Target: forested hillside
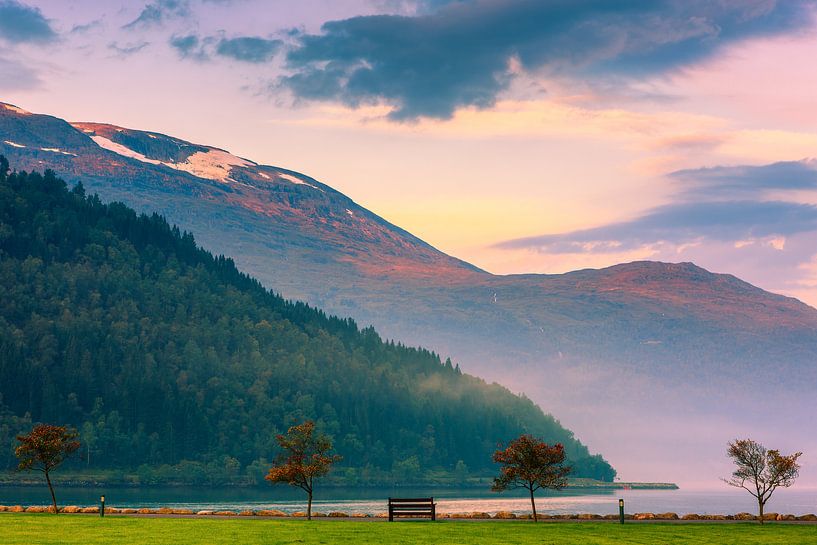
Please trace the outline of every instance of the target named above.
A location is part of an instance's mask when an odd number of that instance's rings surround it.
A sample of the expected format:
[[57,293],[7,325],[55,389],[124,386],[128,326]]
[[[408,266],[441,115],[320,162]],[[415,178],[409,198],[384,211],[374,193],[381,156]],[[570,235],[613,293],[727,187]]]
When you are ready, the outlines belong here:
[[383,341],[373,329],[360,330],[352,320],[331,317],[302,303],[286,301],[236,269],[233,261],[198,248],[191,234],[181,232],[157,215],[139,215],[121,203],[104,204],[95,196],[86,196],[81,184],[71,190],[52,174],[8,173],[4,158],[0,173],[0,470],[13,468],[12,438],[17,431],[37,421],[74,425],[81,433],[83,456],[74,467],[137,469],[148,476],[160,466],[186,467],[189,473],[204,472],[207,467],[219,467],[236,474],[259,470],[275,453],[275,434],[304,419],[314,419],[333,439],[343,459],[341,471],[353,480],[390,472],[410,479],[425,471],[487,471],[496,445],[526,431],[565,445],[576,475],[611,480],[616,472],[599,456],[591,456],[584,445],[528,399],[468,375],[432,352]]

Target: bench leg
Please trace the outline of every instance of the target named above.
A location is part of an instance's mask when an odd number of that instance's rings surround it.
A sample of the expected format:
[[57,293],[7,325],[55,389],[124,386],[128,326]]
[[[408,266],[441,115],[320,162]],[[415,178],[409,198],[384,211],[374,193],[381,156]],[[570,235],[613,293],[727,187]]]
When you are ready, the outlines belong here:
[[436,506],[432,506],[431,515],[431,519],[432,521],[436,521]]
[[393,509],[390,505],[389,508],[389,522],[393,522]]

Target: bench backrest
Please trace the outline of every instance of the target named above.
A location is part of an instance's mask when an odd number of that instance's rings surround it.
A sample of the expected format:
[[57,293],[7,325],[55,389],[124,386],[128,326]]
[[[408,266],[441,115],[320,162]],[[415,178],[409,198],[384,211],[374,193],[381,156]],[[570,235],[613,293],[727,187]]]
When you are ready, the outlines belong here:
[[413,505],[421,504],[427,506],[433,505],[433,497],[421,498],[393,498],[389,497],[389,505],[394,506],[401,506],[404,504],[415,504]]

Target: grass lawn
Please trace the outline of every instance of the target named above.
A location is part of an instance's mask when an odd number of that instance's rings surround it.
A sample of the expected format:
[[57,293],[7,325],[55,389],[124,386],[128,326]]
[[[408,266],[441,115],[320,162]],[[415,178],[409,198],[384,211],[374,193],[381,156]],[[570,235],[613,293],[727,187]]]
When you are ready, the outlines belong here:
[[109,516],[102,519],[92,516],[2,513],[0,517],[0,541],[3,545],[92,544],[142,545],[187,544],[205,545],[276,544],[476,544],[598,545],[615,544],[695,544],[788,545],[817,543],[817,526],[769,524],[762,526],[751,523],[719,524],[674,524],[660,523],[619,525],[607,523],[586,522],[576,523],[568,522],[532,524],[526,521],[504,522],[476,521],[460,522],[448,521],[433,523],[425,521],[388,523],[382,522],[318,520],[310,522],[303,520],[151,518]]

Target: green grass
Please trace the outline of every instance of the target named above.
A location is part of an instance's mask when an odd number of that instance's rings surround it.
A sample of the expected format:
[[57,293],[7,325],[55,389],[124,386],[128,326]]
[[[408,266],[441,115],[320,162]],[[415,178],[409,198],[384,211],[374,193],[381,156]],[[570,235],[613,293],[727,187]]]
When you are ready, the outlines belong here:
[[659,523],[618,525],[614,523],[568,522],[534,524],[527,521],[398,522],[392,523],[356,521],[306,520],[141,518],[109,516],[103,519],[93,516],[2,513],[0,517],[0,540],[3,545],[92,544],[143,545],[188,544],[192,545],[291,544],[415,544],[426,545],[481,544],[594,545],[631,544],[658,545],[681,544],[789,545],[817,543],[817,526],[770,524],[762,526],[753,523],[711,524],[704,523],[686,524]]

